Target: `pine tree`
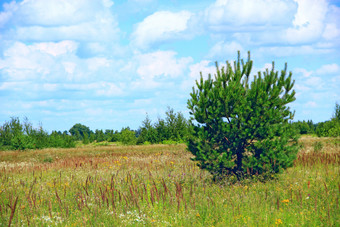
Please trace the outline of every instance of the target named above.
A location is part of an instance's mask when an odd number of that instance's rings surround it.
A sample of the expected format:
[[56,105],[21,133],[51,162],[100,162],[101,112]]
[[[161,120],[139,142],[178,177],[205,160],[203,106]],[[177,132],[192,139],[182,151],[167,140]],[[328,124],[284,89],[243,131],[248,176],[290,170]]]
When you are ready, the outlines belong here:
[[194,156],[193,160],[197,161],[200,167],[207,170],[213,174],[215,179],[228,175],[236,175],[238,179],[256,174],[269,175],[280,172],[284,169],[292,165],[298,151],[296,132],[288,122],[293,119],[293,114],[287,105],[295,100],[295,92],[292,88],[294,84],[291,71],[287,76],[287,63],[280,74],[274,70],[274,61],[271,71],[260,72],[251,80],[250,75],[253,63],[250,59],[250,53],[248,53],[248,62],[241,60],[238,52],[238,60],[234,62],[234,68],[228,61],[226,67],[220,68],[216,62],[217,73],[214,80],[211,75],[204,81],[202,74],[200,80],[196,82],[196,89],[194,86],[188,104],[194,126],[195,134],[193,138],[189,140],[188,149]]

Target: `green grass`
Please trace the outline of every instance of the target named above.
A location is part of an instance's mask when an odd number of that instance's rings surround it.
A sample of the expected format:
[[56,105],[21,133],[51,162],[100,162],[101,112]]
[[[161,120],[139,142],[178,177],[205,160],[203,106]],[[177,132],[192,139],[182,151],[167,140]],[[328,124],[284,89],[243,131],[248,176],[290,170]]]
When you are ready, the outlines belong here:
[[[339,226],[340,168],[340,149],[338,139],[304,137],[300,140],[303,145],[294,167],[287,170],[276,179],[265,183],[248,181],[236,184],[222,183],[217,184],[212,182],[211,177],[206,171],[201,170],[190,160],[191,156],[184,145],[162,145],[120,146],[108,144],[104,146],[87,146],[70,149],[49,149],[23,152],[13,151],[0,152],[0,226],[6,226],[10,223],[14,226],[102,226],[263,226]],[[315,141],[323,144],[322,149],[315,151],[314,147]]]

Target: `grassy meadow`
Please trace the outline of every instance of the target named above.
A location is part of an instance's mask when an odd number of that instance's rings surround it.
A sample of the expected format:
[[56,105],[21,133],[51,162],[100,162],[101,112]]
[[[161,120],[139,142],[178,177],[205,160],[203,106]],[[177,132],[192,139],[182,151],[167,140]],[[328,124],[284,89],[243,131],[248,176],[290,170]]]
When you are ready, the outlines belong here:
[[294,166],[281,174],[274,180],[265,183],[246,180],[240,183],[221,182],[213,184],[210,174],[200,169],[190,160],[191,154],[187,152],[185,145],[162,145],[120,146],[109,143],[98,145],[79,146],[71,149],[51,149],[20,151],[0,151],[0,226],[169,226],[340,226],[340,210],[339,206],[340,190],[340,138],[320,138],[308,136],[300,139],[301,149]]

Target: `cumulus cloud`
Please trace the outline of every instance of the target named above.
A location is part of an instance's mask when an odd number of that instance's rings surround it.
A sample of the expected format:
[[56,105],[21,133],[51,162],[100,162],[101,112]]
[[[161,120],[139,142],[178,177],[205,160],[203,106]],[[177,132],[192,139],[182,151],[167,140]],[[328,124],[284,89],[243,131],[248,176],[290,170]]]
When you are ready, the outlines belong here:
[[189,74],[190,79],[199,79],[201,73],[204,78],[207,78],[209,74],[214,75],[216,72],[216,67],[212,62],[207,60],[204,60],[198,63],[194,64],[193,64],[189,66],[190,73]]
[[170,77],[174,78],[182,75],[184,70],[187,66],[187,64],[193,61],[191,57],[177,59],[176,56],[177,53],[173,51],[157,51],[152,53],[142,54],[137,56],[137,60],[139,65],[137,72],[141,77],[143,79],[152,79],[159,76]]
[[238,1],[234,0],[217,0],[204,11],[204,25],[208,31],[214,31],[215,45],[210,49],[210,54],[219,52],[222,49],[232,50],[238,44],[239,48],[246,46],[250,46],[258,52],[269,52],[276,56],[282,57],[307,54],[326,54],[334,51],[340,43],[340,9],[325,0],[279,0],[275,1],[263,0],[256,0],[252,1],[242,0]]
[[245,51],[241,44],[235,41],[229,42],[219,41],[221,42],[216,43],[210,50],[207,57],[215,59],[217,58],[223,60],[227,60],[224,58],[227,58],[234,57],[237,53],[239,50],[242,54],[242,56],[246,56]]
[[0,12],[0,28],[2,28],[12,17],[13,19],[13,13],[16,11],[17,7],[15,0],[10,3],[4,3],[3,5],[4,11],[2,12]]
[[[4,58],[0,60],[0,72],[2,75],[2,80],[0,83],[0,91],[5,91],[8,96],[14,91],[21,95],[21,99],[38,98],[47,98],[51,96],[61,98],[78,98],[82,96],[103,97],[114,97],[124,95],[123,89],[124,83],[120,82],[120,76],[115,78],[107,72],[118,71],[120,63],[103,57],[98,57],[82,59],[76,55],[77,43],[73,41],[62,41],[54,43],[53,42],[35,43],[30,45],[19,42],[15,42],[11,47],[4,51]],[[74,93],[71,97],[69,93]]]
[[70,55],[73,57],[77,48],[77,43],[70,41],[64,41],[56,43],[37,43],[29,45],[20,42],[16,42],[3,52],[4,58],[0,60],[0,69],[7,78],[11,80],[33,80],[38,79],[47,80],[51,80],[61,75],[60,69],[64,68],[70,70],[70,65],[73,63],[67,63],[64,66],[61,59],[68,59]]
[[180,37],[183,38],[185,33],[182,33],[188,29],[188,22],[193,13],[186,11],[181,11],[176,13],[168,11],[159,11],[147,17],[141,22],[137,24],[132,35],[132,40],[133,44],[140,48],[146,48],[150,47],[150,45],[168,40],[177,39]]
[[333,52],[334,50],[333,48],[325,47],[318,47],[314,45],[308,45],[292,46],[288,46],[276,45],[274,46],[268,46],[258,47],[255,51],[257,55],[261,56],[265,56],[286,57],[293,56],[306,55],[310,55],[325,54]]
[[323,65],[318,69],[316,70],[316,74],[321,75],[332,74],[340,72],[340,66],[338,64],[334,63],[333,64],[329,64]]
[[40,52],[49,54],[55,57],[60,55],[74,52],[77,49],[78,45],[78,44],[73,41],[63,41],[55,43],[51,42],[47,42],[34,44],[32,47],[33,51],[35,49],[40,51]]
[[340,35],[340,30],[335,23],[329,23],[331,24],[327,24],[322,35],[326,40],[332,40],[339,37]]
[[19,3],[12,2],[11,4],[6,6],[4,11],[0,16],[0,26],[11,25],[12,29],[5,30],[3,33],[3,39],[14,39],[22,41],[56,41],[67,40],[94,41],[113,40],[118,38],[120,32],[116,20],[110,11],[110,7],[113,3],[108,0],[97,1],[85,0],[74,1],[60,0],[53,0],[49,1],[41,0],[26,0]]
[[329,41],[334,42],[338,45],[340,44],[340,7],[334,6],[335,5],[330,5],[329,7],[327,16],[325,22],[326,23],[324,31],[322,35],[323,38],[329,42]]
[[293,27],[287,29],[285,33],[286,33],[286,40],[290,43],[294,44],[299,43],[304,43],[316,40],[318,38],[322,35],[324,27],[324,21],[327,13],[328,7],[328,3],[324,0],[295,0],[298,4],[297,12],[293,21]]
[[250,1],[244,0],[218,0],[204,11],[204,17],[209,29],[216,31],[220,31],[263,30],[270,26],[279,26],[289,24],[294,15],[294,10],[296,6],[293,2],[284,0],[278,0],[274,1],[268,0],[254,0]]

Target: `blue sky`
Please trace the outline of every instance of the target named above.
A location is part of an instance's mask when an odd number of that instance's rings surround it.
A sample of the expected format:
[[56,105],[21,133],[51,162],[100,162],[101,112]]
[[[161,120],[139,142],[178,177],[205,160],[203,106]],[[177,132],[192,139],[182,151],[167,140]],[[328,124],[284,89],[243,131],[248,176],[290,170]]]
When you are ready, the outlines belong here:
[[137,130],[147,113],[155,122],[158,117],[163,117],[168,106],[189,116],[186,105],[191,90],[200,71],[205,75],[215,72],[214,61],[222,63],[236,59],[238,49],[243,57],[247,58],[246,52],[250,49],[254,65],[252,73],[271,67],[271,62],[275,61],[276,69],[281,70],[286,61],[295,81],[296,100],[290,107],[296,111],[295,120],[311,120],[318,122],[330,119],[336,102],[340,103],[340,0],[246,0],[188,1],[174,0],[170,1],[142,0],[113,1],[109,0],[27,0],[21,1],[1,0],[0,5],[0,123],[7,121],[13,116],[22,118],[26,116],[37,127],[40,122],[45,130],[68,130],[76,123],[82,123],[93,129],[120,129],[126,126]]

